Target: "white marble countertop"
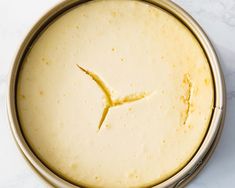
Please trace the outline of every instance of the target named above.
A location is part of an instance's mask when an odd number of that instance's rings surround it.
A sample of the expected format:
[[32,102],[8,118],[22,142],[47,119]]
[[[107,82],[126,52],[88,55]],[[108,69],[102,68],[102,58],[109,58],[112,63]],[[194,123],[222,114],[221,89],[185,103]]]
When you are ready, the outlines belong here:
[[[227,111],[224,130],[219,144],[213,156],[207,165],[203,170],[187,187],[192,188],[218,188],[227,187],[225,188],[235,187],[235,97],[235,0],[174,0],[192,15],[197,20],[207,33],[214,44],[221,59],[221,64],[225,77],[227,89]],[[20,43],[27,33],[30,27],[51,7],[59,1],[57,0],[4,0],[0,0],[0,149],[0,188],[42,188],[47,187],[32,171],[25,162],[17,148],[10,131],[9,125],[7,119],[5,104],[6,91],[7,87],[7,75],[9,71],[11,63]]]

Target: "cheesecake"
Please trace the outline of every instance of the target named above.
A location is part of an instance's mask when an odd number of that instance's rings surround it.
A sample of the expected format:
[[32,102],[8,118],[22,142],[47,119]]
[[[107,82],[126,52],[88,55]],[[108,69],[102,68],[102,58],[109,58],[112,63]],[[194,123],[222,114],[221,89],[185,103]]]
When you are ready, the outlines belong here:
[[207,57],[196,37],[184,24],[172,15],[159,7],[141,1],[125,0],[98,0],[84,3],[72,8],[57,18],[43,30],[34,42],[23,60],[18,75],[16,98],[18,115],[22,131],[28,144],[36,156],[53,172],[62,178],[78,186],[111,188],[148,187],[161,183],[171,177],[183,168],[195,154],[203,140],[209,127],[214,105],[214,87],[212,75]]

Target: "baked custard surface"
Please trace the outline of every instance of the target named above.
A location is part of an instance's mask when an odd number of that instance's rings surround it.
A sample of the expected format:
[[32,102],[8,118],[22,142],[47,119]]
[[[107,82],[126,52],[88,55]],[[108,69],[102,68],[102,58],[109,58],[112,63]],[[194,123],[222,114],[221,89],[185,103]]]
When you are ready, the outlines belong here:
[[205,54],[199,43],[192,33],[179,21],[171,15],[160,8],[138,1],[101,0],[88,2],[74,8],[58,18],[55,22],[49,25],[36,41],[25,58],[19,73],[19,79],[17,85],[17,106],[20,123],[26,140],[39,159],[55,172],[75,184],[90,187],[136,187],[149,186],[162,182],[184,167],[193,156],[201,144],[208,128],[214,104],[214,97],[213,82],[209,65]]

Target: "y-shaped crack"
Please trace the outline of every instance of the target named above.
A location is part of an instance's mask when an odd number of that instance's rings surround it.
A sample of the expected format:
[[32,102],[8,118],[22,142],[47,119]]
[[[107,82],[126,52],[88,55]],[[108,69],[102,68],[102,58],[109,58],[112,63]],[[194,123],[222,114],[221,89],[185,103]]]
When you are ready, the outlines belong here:
[[105,84],[99,77],[99,76],[92,72],[84,68],[77,64],[78,68],[92,78],[100,88],[103,92],[105,96],[106,102],[106,104],[103,110],[103,111],[98,127],[98,129],[100,129],[108,113],[110,108],[128,103],[134,102],[138,100],[142,99],[148,95],[146,94],[148,93],[144,92],[137,94],[132,94],[122,98],[116,100],[112,100],[111,93],[108,88]]

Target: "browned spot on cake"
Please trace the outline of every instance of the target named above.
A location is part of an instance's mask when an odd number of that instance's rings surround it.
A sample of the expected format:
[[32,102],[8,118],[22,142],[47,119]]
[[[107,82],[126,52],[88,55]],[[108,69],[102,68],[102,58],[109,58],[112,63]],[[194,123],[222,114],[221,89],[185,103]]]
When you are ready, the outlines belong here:
[[41,90],[40,89],[39,93],[42,97],[44,94],[45,93]]

